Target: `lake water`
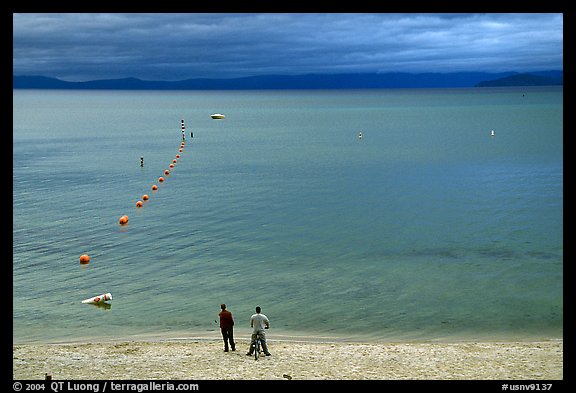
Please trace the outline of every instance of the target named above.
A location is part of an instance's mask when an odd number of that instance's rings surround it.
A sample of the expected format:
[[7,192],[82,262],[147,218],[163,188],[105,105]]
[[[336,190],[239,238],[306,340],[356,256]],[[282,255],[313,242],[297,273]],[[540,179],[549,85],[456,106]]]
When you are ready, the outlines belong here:
[[[220,337],[216,319],[222,303],[226,303],[236,319],[235,336],[248,338],[249,319],[257,304],[271,320],[270,338],[369,340],[374,341],[561,338],[563,321],[563,89],[547,88],[359,90],[325,91],[13,91],[13,339],[16,343],[128,338]],[[186,125],[184,150],[165,183],[157,180],[179,152],[182,118]],[[109,308],[82,304],[82,300],[108,291],[114,296]],[[151,197],[140,210],[134,205],[145,193]],[[79,256],[86,253],[92,258],[88,265],[80,265]],[[225,120],[211,120],[210,113],[225,113]],[[119,226],[118,219],[128,214],[129,225]]]

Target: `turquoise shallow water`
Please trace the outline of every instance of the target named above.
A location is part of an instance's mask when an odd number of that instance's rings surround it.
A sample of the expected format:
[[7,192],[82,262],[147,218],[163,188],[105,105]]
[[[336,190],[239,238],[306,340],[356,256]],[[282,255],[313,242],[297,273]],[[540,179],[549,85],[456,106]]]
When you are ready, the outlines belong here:
[[[525,339],[562,337],[563,307],[563,94],[561,88],[498,89],[181,92],[80,91],[13,91],[13,338],[15,342],[42,342],[152,335],[159,337],[218,335],[215,320],[221,302],[227,303],[235,318],[237,335],[248,334],[248,319],[258,304],[273,322],[270,338],[287,336],[379,340]],[[186,145],[171,175],[161,185],[157,180],[179,152],[182,118],[186,124]],[[80,300],[109,291],[114,298],[109,309],[80,304]],[[78,257],[86,252],[92,259],[88,266],[80,266]],[[118,218],[126,213],[131,218],[127,227],[118,226]],[[140,210],[135,203],[145,193],[151,197]],[[225,113],[226,120],[211,120],[210,113]]]

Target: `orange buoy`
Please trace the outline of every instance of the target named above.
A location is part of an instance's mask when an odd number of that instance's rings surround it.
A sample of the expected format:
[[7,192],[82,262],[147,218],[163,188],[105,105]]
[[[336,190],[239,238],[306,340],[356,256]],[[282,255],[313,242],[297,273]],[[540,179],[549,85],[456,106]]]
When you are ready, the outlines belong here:
[[151,189],[152,187],[152,190],[157,190],[158,188],[158,186],[156,185],[152,185]]
[[158,180],[160,182],[164,182],[164,178],[163,177],[159,177]]
[[143,206],[143,202],[139,200],[136,202],[136,207],[138,207],[138,208]]
[[179,150],[180,154],[182,152],[182,148],[180,148]]
[[80,264],[88,264],[90,261],[90,256],[86,254],[84,254],[80,256],[79,261],[80,259]]
[[120,225],[124,225],[128,223],[128,219],[129,220],[127,215],[123,215],[125,216],[120,217],[119,221]]
[[173,159],[172,162],[173,163],[175,163],[173,164],[177,163],[177,159]]
[[144,194],[142,197],[143,200],[146,201],[150,198],[149,197],[147,194]]
[[170,168],[174,168],[174,164],[172,162],[169,166]]
[[179,153],[178,155],[177,153],[176,158],[179,159],[180,157]]
[[170,172],[167,168],[164,172],[164,173],[166,176],[170,175]]

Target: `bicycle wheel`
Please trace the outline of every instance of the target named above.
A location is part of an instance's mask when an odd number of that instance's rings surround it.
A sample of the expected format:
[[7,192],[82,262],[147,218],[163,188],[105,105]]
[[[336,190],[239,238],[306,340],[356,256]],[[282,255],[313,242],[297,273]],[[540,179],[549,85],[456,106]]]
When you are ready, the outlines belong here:
[[258,360],[260,353],[260,340],[258,337],[256,344],[255,343],[255,348],[254,352],[255,360]]

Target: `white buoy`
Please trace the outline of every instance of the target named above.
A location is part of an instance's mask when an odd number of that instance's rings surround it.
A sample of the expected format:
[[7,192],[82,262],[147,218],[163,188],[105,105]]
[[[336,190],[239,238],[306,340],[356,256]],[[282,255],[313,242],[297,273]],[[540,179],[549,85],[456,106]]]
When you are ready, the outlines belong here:
[[495,136],[495,131],[493,130],[491,130],[491,136]]
[[359,132],[358,137],[358,139],[362,139],[362,132]]
[[112,300],[112,296],[111,293],[106,293],[83,300],[82,303],[87,304],[96,304],[104,302],[110,300]]

